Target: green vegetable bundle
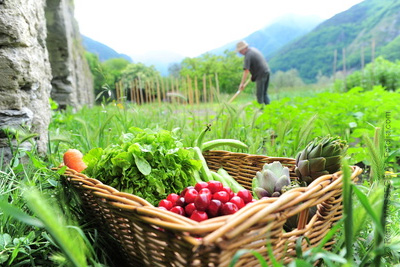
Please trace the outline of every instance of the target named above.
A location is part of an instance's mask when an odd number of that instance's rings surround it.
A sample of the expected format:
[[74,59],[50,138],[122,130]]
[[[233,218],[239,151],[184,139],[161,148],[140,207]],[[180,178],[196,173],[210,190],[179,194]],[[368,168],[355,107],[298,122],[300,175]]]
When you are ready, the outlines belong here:
[[162,199],[172,192],[181,192],[185,187],[195,184],[193,172],[199,170],[202,164],[199,161],[194,159],[194,152],[190,149],[185,149],[180,141],[176,138],[172,132],[165,130],[154,131],[149,129],[140,129],[132,126],[127,134],[123,134],[120,138],[120,143],[111,145],[104,149],[100,148],[96,148],[91,150],[84,156],[83,160],[88,166],[84,173],[91,177],[100,181],[121,191],[134,194],[145,199],[155,205]]

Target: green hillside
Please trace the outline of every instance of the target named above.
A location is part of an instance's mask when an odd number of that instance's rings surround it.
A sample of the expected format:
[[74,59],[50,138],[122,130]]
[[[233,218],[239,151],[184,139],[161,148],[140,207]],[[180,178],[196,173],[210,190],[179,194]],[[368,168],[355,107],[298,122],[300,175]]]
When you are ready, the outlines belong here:
[[[323,20],[316,16],[307,16],[288,14],[277,19],[270,24],[263,28],[243,38],[245,40],[252,46],[258,48],[268,59],[271,54],[298,37],[302,36],[309,32],[317,26]],[[209,52],[213,54],[222,55],[225,50],[234,51],[238,39],[223,46],[210,51]]]
[[343,68],[343,48],[345,48],[346,58],[346,69],[359,69],[361,66],[361,55],[363,50],[365,63],[370,62],[373,52],[375,57],[382,55],[391,60],[400,59],[400,1],[386,0],[366,0],[348,10],[338,14],[322,23],[312,31],[304,36],[288,44],[280,49],[269,58],[269,63],[273,71],[281,70],[286,71],[294,68],[298,70],[302,78],[307,82],[314,82],[319,71],[324,75],[331,76],[333,72],[334,52],[337,49],[337,62],[336,69],[339,70]]
[[96,54],[101,62],[114,58],[122,58],[127,60],[132,63],[132,58],[127,55],[118,53],[113,49],[106,45],[92,39],[86,36],[82,35],[82,39],[83,45],[86,50],[91,53]]

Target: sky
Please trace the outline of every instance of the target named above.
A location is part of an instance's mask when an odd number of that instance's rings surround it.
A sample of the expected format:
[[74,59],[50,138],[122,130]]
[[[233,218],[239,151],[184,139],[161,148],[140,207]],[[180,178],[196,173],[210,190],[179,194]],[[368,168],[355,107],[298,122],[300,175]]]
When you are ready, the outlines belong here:
[[183,0],[75,0],[75,17],[78,22],[81,33],[114,49],[119,53],[127,54],[133,58],[148,55],[180,55],[184,57],[196,57],[207,51],[220,47],[232,41],[238,40],[266,26],[279,17],[286,14],[317,15],[325,20],[337,14],[364,0],[239,0],[205,0],[201,1]]

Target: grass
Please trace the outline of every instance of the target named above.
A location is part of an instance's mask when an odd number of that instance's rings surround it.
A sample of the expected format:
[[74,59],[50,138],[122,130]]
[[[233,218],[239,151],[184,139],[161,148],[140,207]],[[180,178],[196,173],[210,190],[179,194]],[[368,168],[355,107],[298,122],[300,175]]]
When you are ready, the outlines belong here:
[[[263,107],[254,102],[254,96],[242,94],[234,104],[225,103],[229,96],[222,97],[219,103],[194,106],[152,104],[140,106],[127,103],[119,104],[114,103],[89,108],[85,107],[75,113],[71,110],[55,111],[49,129],[49,145],[46,157],[40,157],[21,146],[23,140],[34,143],[32,135],[19,133],[18,144],[13,151],[14,156],[12,166],[0,166],[0,266],[60,266],[111,265],[112,259],[102,250],[105,245],[92,225],[84,224],[82,220],[83,214],[73,194],[60,183],[58,175],[50,169],[61,162],[63,153],[69,148],[76,148],[85,153],[95,147],[104,147],[118,142],[119,135],[131,127],[173,130],[178,134],[185,146],[192,146],[193,142],[205,125],[211,123],[211,131],[206,133],[204,141],[220,138],[232,138],[240,140],[249,145],[249,150],[240,152],[287,157],[295,157],[299,150],[315,137],[328,134],[340,136],[349,143],[348,157],[344,163],[344,218],[328,234],[326,241],[334,234],[337,242],[332,251],[323,251],[322,245],[305,252],[299,251],[298,257],[290,266],[311,266],[317,260],[323,258],[325,266],[349,265],[358,266],[378,265],[391,266],[399,263],[400,241],[399,211],[399,178],[395,175],[400,171],[398,164],[400,144],[394,143],[390,146],[391,158],[385,156],[387,136],[384,112],[391,111],[391,135],[398,135],[400,127],[399,93],[385,91],[378,87],[371,91],[352,90],[345,93],[339,93],[332,90],[313,94],[313,89],[304,92],[282,91],[278,95],[272,91],[270,105]],[[370,171],[363,174],[359,183],[351,183],[346,169],[347,165],[363,164]],[[19,160],[20,156],[25,156],[25,162]],[[278,261],[273,266],[282,266]]]

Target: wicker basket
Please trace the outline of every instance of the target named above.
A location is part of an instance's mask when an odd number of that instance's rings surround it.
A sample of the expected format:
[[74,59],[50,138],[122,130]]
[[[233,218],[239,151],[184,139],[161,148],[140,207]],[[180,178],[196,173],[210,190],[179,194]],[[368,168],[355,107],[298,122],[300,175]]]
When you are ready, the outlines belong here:
[[[235,253],[240,249],[247,249],[259,252],[269,261],[267,246],[271,245],[276,260],[282,260],[286,263],[290,262],[295,255],[296,240],[300,237],[308,237],[309,243],[304,238],[302,244],[303,251],[318,245],[334,223],[342,217],[342,177],[341,172],[320,177],[307,187],[292,189],[278,198],[271,198],[259,200],[244,207],[235,214],[213,218],[199,223],[174,213],[156,208],[145,200],[134,195],[120,192],[113,188],[68,168],[64,175],[69,183],[76,189],[81,199],[84,210],[96,219],[96,225],[116,240],[129,265],[137,266],[228,266]],[[204,155],[210,169],[215,170],[222,167],[246,188],[251,189],[251,181],[257,171],[261,170],[264,164],[279,161],[290,169],[292,179],[296,178],[293,171],[295,159],[271,157],[221,151],[208,151]],[[249,252],[240,257],[237,266],[258,266],[258,260]],[[283,227],[287,219],[293,216],[299,216],[298,228],[286,232]],[[355,180],[362,170],[355,166],[352,170],[352,179]],[[316,214],[308,220],[308,212],[310,207],[316,207]],[[333,240],[325,245],[328,250],[332,244]]]

